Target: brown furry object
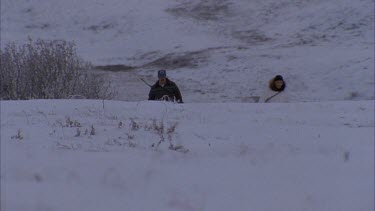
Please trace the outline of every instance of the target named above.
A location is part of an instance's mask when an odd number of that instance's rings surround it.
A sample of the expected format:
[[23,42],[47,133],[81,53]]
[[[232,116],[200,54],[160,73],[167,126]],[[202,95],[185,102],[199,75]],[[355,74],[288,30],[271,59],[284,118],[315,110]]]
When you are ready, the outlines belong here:
[[[282,77],[279,75],[276,76],[272,79],[269,81],[269,88],[274,91],[280,92],[284,90],[286,86],[286,84]],[[278,81],[279,80],[283,81],[283,85],[279,90],[275,85],[275,81]]]

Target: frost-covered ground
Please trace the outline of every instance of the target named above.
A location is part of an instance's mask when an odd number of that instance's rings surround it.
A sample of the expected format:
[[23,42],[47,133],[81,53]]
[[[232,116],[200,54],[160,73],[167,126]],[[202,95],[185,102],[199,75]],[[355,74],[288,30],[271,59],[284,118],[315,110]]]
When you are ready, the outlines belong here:
[[208,104],[174,104],[144,101],[136,103],[109,101],[103,101],[59,100],[1,102],[1,172],[2,210],[22,211],[59,210],[195,210],[215,211],[240,210],[282,210],[295,211],[308,210],[330,211],[334,210],[347,211],[373,211],[374,204],[374,101],[277,104],[228,103]]
[[138,78],[142,77],[153,83],[156,77],[156,70],[163,68],[167,69],[169,75],[180,87],[186,102],[254,102],[253,97],[259,96],[270,78],[277,74],[285,75],[292,102],[347,100],[374,100],[374,0],[368,0],[261,0],[181,0],[177,1],[155,0],[103,0],[99,1],[81,0],[1,0],[1,40],[3,44],[9,41],[25,42],[28,36],[34,38],[75,40],[79,54],[96,65],[104,66],[117,64],[134,67],[131,71],[119,67],[118,72],[108,74],[119,93],[116,100],[135,101],[147,99],[148,89]]
[[[85,59],[103,68],[113,68],[115,72],[99,70],[110,78],[119,94],[114,101],[98,101],[85,100],[17,101],[1,102],[1,210],[11,211],[104,210],[184,210],[225,211],[229,210],[346,211],[374,211],[374,0],[181,0],[176,1],[156,0],[79,0],[1,0],[1,48],[9,41],[24,43],[28,39],[62,39],[76,42],[78,53]],[[167,74],[179,85],[186,105],[146,101],[149,88],[139,80],[140,76],[151,83],[156,79],[156,69],[167,69]],[[281,104],[252,104],[275,74],[282,74],[288,84],[286,91],[291,103]]]

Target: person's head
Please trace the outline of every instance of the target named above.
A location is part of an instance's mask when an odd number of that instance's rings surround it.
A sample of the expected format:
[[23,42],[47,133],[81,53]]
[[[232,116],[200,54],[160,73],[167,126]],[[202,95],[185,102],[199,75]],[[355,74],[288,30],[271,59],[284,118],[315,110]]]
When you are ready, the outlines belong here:
[[161,84],[165,84],[167,82],[166,71],[164,70],[160,70],[158,71],[158,75],[159,83]]
[[270,87],[271,87],[272,90],[277,91],[282,91],[284,90],[286,85],[285,86],[285,82],[282,76],[280,75],[276,75],[273,79]]

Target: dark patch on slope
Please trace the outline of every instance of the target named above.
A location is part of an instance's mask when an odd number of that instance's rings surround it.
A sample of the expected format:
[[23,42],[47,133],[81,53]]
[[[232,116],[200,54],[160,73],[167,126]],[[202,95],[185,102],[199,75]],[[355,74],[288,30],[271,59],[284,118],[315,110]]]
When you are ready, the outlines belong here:
[[95,66],[95,69],[100,70],[116,72],[123,72],[130,71],[136,68],[137,67],[128,66],[120,64],[116,64],[118,65],[107,65],[99,66]]
[[172,8],[169,8],[165,11],[178,17],[185,17],[194,19],[200,21],[216,21],[221,19],[232,14],[231,7],[231,2],[227,0],[210,0],[200,1],[196,3],[192,3],[190,0],[188,1],[184,1],[177,6]]

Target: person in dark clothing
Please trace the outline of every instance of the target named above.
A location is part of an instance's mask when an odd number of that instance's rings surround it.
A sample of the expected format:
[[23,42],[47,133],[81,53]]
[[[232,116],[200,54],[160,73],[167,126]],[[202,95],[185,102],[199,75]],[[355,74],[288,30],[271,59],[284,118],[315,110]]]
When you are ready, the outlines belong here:
[[159,79],[151,88],[149,94],[149,99],[147,100],[160,100],[171,101],[175,101],[179,103],[183,103],[182,97],[179,89],[175,83],[167,78],[165,70],[159,70],[158,73],[158,79]]

